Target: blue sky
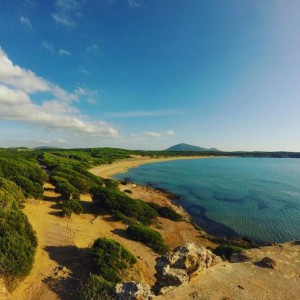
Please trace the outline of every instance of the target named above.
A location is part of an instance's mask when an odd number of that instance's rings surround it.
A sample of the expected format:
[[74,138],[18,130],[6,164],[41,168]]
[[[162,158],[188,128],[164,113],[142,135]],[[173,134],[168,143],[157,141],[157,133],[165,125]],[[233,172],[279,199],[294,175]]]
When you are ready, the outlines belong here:
[[24,0],[1,1],[0,20],[0,147],[21,146],[53,145],[67,148],[78,147],[108,146],[135,149],[162,149],[177,143],[184,142],[205,147],[216,147],[223,150],[279,150],[300,151],[300,2],[295,0],[250,1],[154,0],[56,0],[52,1]]

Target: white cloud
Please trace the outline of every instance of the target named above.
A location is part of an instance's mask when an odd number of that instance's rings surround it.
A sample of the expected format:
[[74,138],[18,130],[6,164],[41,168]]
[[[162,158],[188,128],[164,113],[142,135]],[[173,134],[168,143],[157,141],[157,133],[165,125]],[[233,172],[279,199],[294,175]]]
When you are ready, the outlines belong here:
[[43,79],[35,75],[32,71],[21,68],[18,66],[13,64],[11,60],[7,56],[0,46],[0,82],[1,82],[9,87],[11,87],[22,90],[25,92],[30,93],[40,91],[45,92],[50,90],[49,84]]
[[[0,47],[0,119],[19,121],[28,123],[53,130],[58,130],[88,138],[91,137],[118,137],[118,132],[108,124],[102,121],[97,121],[93,122],[86,120],[72,104],[75,101],[91,97],[96,92],[87,89],[77,88],[72,94],[36,75],[31,71],[22,68],[14,64]],[[45,97],[41,104],[37,104],[32,101],[30,95],[38,92]]]
[[160,138],[162,135],[162,133],[158,132],[151,131],[143,133],[143,136],[156,138]]
[[33,27],[29,18],[22,16],[20,18],[21,25],[22,24],[29,29],[32,29]]
[[165,137],[172,136],[175,134],[173,130],[166,130],[168,131],[159,132],[153,131],[149,131],[138,134],[132,133],[130,135],[131,138],[139,139],[152,138],[153,138],[157,139]]
[[168,130],[164,133],[168,136],[172,136],[176,133],[172,130]]
[[55,5],[56,11],[53,13],[51,15],[56,24],[63,27],[67,28],[71,28],[76,27],[78,18],[80,18],[81,14],[80,11],[84,4],[85,4],[86,0],[56,0]]
[[71,56],[71,52],[64,49],[59,49],[58,54],[61,56]]
[[54,47],[51,43],[44,41],[43,40],[41,46],[48,51],[52,53],[56,52],[55,51]]

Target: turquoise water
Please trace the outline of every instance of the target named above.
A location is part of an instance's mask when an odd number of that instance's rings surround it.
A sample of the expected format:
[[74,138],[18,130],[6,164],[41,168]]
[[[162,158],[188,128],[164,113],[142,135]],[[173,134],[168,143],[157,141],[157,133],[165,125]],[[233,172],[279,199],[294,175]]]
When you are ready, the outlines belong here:
[[264,242],[282,242],[300,239],[300,159],[252,158],[211,158],[213,159],[181,160],[148,164],[128,170],[127,173],[116,175],[116,179],[128,178],[139,184],[151,184],[155,187],[167,189],[180,196],[178,203],[184,207],[192,216],[196,223],[210,233],[217,235],[245,236]]

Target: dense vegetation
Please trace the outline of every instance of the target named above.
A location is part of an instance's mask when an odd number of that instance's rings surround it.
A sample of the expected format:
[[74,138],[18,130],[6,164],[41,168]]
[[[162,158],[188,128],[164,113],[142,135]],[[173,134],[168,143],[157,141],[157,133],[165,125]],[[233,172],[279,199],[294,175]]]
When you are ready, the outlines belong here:
[[118,216],[124,215],[125,216],[136,220],[146,225],[151,224],[158,214],[149,204],[141,200],[137,199],[133,199],[128,196],[124,193],[117,190],[113,188],[103,187],[97,187],[91,189],[91,193],[93,201],[101,207],[110,211]]
[[37,241],[33,230],[27,218],[21,210],[25,198],[30,197],[41,198],[43,193],[43,183],[46,178],[46,175],[36,162],[36,155],[30,152],[20,152],[13,150],[0,149],[0,154],[0,274],[6,278],[22,277],[28,274],[34,261],[34,257]]
[[[164,151],[135,151],[120,149],[104,148],[72,149],[68,150],[62,149],[40,149],[36,150],[24,148],[6,149],[0,149],[0,275],[15,277],[20,277],[28,274],[33,263],[35,250],[37,243],[33,230],[22,210],[23,201],[27,198],[42,198],[43,192],[43,184],[48,178],[55,186],[55,190],[61,194],[60,204],[64,214],[81,213],[82,209],[79,199],[80,193],[91,193],[96,204],[108,210],[129,225],[127,232],[131,238],[142,242],[159,252],[164,253],[167,249],[159,233],[138,223],[146,225],[151,224],[158,215],[173,220],[180,220],[180,216],[174,211],[166,207],[161,207],[154,204],[149,204],[137,199],[132,199],[127,195],[117,190],[116,182],[111,180],[104,180],[90,173],[88,169],[95,165],[106,164],[135,155],[154,157],[164,157],[213,155],[218,156],[300,158],[300,153],[284,152],[218,152],[210,151],[206,152]],[[219,247],[215,249],[216,253],[228,258],[232,253],[241,251],[245,246],[224,243]],[[91,279],[94,285],[98,282],[98,290],[105,286],[103,277],[96,276]]]
[[139,224],[134,224],[136,225],[129,225],[126,231],[130,238],[136,241],[139,241],[145,244],[151,248],[156,252],[160,254],[164,254],[168,251],[168,247],[166,246],[162,237],[160,233],[143,225]]
[[7,278],[24,276],[28,274],[34,261],[35,250],[37,245],[37,241],[35,235],[31,226],[21,209],[21,204],[25,197],[20,187],[18,187],[14,182],[0,177],[0,275],[1,275]]

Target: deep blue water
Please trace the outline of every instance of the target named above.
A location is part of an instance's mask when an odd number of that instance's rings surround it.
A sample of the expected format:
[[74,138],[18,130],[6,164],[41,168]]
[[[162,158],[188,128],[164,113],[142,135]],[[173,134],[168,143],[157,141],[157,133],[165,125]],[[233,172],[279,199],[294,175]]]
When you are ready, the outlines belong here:
[[264,242],[282,242],[300,239],[300,159],[254,158],[212,158],[211,159],[181,160],[147,164],[131,169],[126,173],[117,175],[113,178],[120,179],[128,177],[133,181],[139,184],[152,184],[156,187],[167,189],[180,196],[179,202],[192,216],[196,223],[210,233],[217,235],[234,235],[245,236]]

